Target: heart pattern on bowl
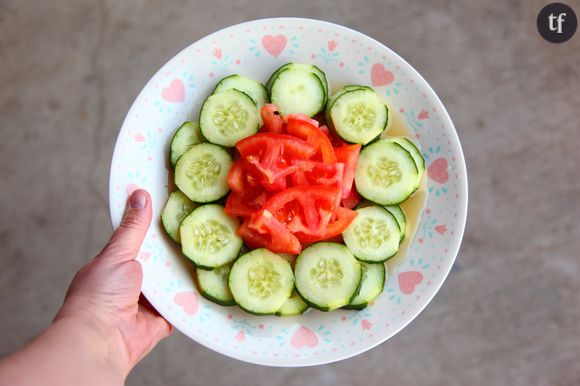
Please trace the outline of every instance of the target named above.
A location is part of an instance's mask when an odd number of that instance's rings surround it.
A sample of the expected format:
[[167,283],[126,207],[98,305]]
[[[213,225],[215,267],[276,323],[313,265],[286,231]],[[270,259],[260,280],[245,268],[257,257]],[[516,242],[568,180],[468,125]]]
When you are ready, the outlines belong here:
[[286,36],[280,34],[275,36],[271,35],[265,35],[262,39],[262,43],[264,47],[273,57],[277,57],[284,49],[286,47],[287,41]]
[[394,80],[394,75],[390,70],[385,69],[384,65],[379,63],[374,63],[371,69],[371,83],[373,87],[378,87],[390,85]]
[[198,312],[199,304],[199,299],[197,293],[189,291],[187,292],[182,292],[175,294],[174,299],[175,304],[181,307],[186,314],[192,316],[190,315],[194,315]]
[[416,286],[423,281],[423,276],[421,272],[415,271],[409,271],[403,272],[398,274],[398,283],[402,293],[407,295],[412,294],[415,290]]
[[434,161],[431,164],[428,168],[428,174],[429,178],[438,183],[443,184],[447,182],[449,178],[448,167],[448,161],[444,158],[439,158]]
[[185,98],[185,90],[183,82],[179,79],[173,79],[167,88],[162,89],[162,96],[166,101],[174,103],[183,102]]
[[296,348],[300,348],[307,347],[312,348],[318,346],[318,339],[315,333],[311,331],[311,330],[304,326],[300,326],[294,333],[291,339],[291,345]]

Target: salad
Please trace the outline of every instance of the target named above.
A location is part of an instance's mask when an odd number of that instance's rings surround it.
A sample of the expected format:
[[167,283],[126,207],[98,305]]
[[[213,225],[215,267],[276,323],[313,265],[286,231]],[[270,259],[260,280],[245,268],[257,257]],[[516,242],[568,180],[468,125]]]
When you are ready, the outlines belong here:
[[196,280],[201,294],[209,300],[225,306],[236,305],[253,314],[298,315],[312,307],[326,312],[341,308],[363,309],[383,291],[386,276],[385,261],[396,255],[407,231],[406,216],[399,204],[408,199],[420,186],[425,169],[424,159],[415,144],[406,137],[386,137],[382,135],[390,123],[389,109],[371,87],[356,85],[345,86],[329,97],[329,86],[324,72],[315,66],[303,63],[288,63],[275,71],[266,84],[240,75],[231,75],[221,80],[203,104],[199,116],[199,123],[185,122],[176,132],[171,143],[169,156],[177,189],[171,193],[161,216],[164,227],[170,238],[181,245],[182,253],[196,265]]

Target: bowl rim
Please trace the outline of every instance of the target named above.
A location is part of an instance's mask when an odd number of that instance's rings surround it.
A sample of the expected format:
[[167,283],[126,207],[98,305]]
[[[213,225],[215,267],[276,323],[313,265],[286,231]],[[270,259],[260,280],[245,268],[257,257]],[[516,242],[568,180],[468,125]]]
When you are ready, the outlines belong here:
[[[224,348],[212,346],[209,338],[207,341],[200,337],[194,338],[185,332],[185,329],[180,328],[181,322],[170,317],[166,319],[184,334],[197,343],[213,351],[234,359],[253,364],[274,367],[307,367],[328,364],[351,358],[370,350],[390,339],[410,324],[431,302],[445,282],[458,255],[465,230],[468,210],[468,182],[467,169],[463,149],[457,131],[449,114],[438,95],[431,86],[413,65],[383,43],[363,33],[342,25],[318,19],[298,17],[275,17],[250,20],[225,27],[215,31],[191,43],[165,61],[149,79],[137,95],[127,113],[119,129],[110,164],[108,185],[109,197],[109,216],[114,231],[120,224],[114,217],[113,210],[114,183],[116,172],[113,167],[117,162],[121,151],[121,131],[153,82],[171,61],[188,50],[194,45],[212,39],[217,35],[242,26],[259,24],[275,21],[279,23],[290,22],[299,22],[312,23],[339,30],[345,33],[352,34],[358,38],[377,45],[394,57],[407,65],[410,73],[423,81],[426,88],[434,98],[432,100],[434,105],[438,110],[447,126],[448,134],[453,144],[457,146],[457,152],[455,162],[457,166],[457,188],[461,198],[457,199],[457,229],[451,237],[447,255],[452,257],[447,269],[443,273],[441,283],[433,287],[432,291],[425,297],[426,301],[414,310],[399,327],[391,333],[381,337],[370,344],[340,354],[329,359],[323,359],[322,357],[292,358],[285,363],[283,358],[261,360],[250,357],[245,352],[235,351],[228,351]],[[158,309],[155,298],[148,295],[148,290],[142,286],[141,291],[155,309]]]

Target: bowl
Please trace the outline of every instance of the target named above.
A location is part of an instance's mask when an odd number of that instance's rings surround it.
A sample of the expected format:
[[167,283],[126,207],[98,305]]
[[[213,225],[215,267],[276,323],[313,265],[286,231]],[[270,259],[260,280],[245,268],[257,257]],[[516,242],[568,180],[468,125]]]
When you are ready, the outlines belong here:
[[[319,365],[349,358],[368,350],[392,337],[412,321],[428,304],[442,285],[455,260],[464,230],[467,208],[467,179],[465,163],[460,143],[452,122],[442,103],[430,86],[412,66],[383,44],[349,28],[322,21],[299,18],[273,18],[247,22],[220,30],[190,45],[171,59],[149,80],[132,105],[121,128],[114,151],[110,173],[110,214],[114,228],[119,225],[128,195],[138,188],[148,189],[152,197],[153,221],[137,258],[143,266],[142,292],[159,313],[188,337],[213,350],[233,358],[256,364],[287,367]],[[181,254],[179,248],[164,233],[160,220],[160,213],[167,198],[171,173],[168,158],[169,143],[176,128],[185,120],[197,120],[201,104],[222,77],[238,72],[265,83],[275,68],[292,61],[316,64],[325,72],[334,90],[345,84],[359,84],[372,86],[406,127],[419,145],[426,161],[424,201],[405,255],[388,265],[388,276],[383,293],[368,307],[361,311],[339,310],[328,313],[312,310],[304,315],[292,317],[256,316],[248,314],[237,307],[222,307],[200,297],[192,278],[193,268]]]

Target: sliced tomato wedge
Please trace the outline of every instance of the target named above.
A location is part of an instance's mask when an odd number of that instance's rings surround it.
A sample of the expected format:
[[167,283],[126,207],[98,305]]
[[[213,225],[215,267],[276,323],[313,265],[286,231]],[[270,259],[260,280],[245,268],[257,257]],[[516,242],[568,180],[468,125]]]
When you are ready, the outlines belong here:
[[344,163],[344,170],[342,190],[342,197],[343,199],[347,198],[350,194],[353,185],[356,165],[361,148],[361,144],[353,144],[351,145],[346,145],[335,148],[334,149],[335,154],[338,162]]
[[348,145],[348,142],[344,141],[336,132],[332,127],[328,127],[324,125],[325,126],[320,126],[321,131],[328,137],[334,149],[341,146]]
[[[248,231],[244,230],[251,243],[255,241],[273,252],[278,253],[300,254],[301,250],[301,245],[297,237],[283,224],[279,221],[267,210],[262,209],[253,214],[247,224]],[[244,234],[240,236],[244,239]]]
[[236,193],[243,194],[244,190],[244,184],[245,180],[244,176],[245,174],[243,165],[244,161],[243,159],[237,159],[232,165],[228,174],[228,179],[227,177],[228,184],[231,190]]
[[289,120],[294,120],[303,121],[315,127],[319,127],[319,121],[308,116],[308,115],[297,113],[293,113],[295,114],[289,114],[284,117],[284,121],[287,125]]
[[280,180],[295,171],[291,164],[292,160],[309,158],[316,150],[315,146],[301,139],[291,135],[268,133],[259,133],[239,141],[236,146],[242,158],[246,160],[262,178],[262,185],[270,191],[278,191],[286,187],[284,180]]
[[263,123],[262,131],[274,133],[282,133],[284,124],[283,119],[276,105],[267,103],[263,106],[260,112]]
[[346,208],[351,209],[355,208],[362,200],[362,198],[354,188],[350,190],[350,192],[349,196],[341,200],[341,205]]
[[323,186],[335,188],[339,192],[335,198],[335,206],[338,207],[340,203],[342,188],[344,177],[344,164],[340,163],[327,163],[308,160],[301,161],[296,161],[294,165],[298,169],[290,176],[290,180],[293,186]]
[[329,223],[324,234],[320,235],[303,233],[303,232],[296,233],[296,237],[303,243],[309,243],[324,240],[330,239],[338,236],[348,227],[357,215],[357,212],[353,211],[353,210],[341,207],[338,207],[336,213],[336,217],[333,221]]
[[322,186],[305,186],[288,188],[274,195],[264,204],[263,209],[267,210],[271,213],[282,223],[288,226],[288,229],[293,232],[299,232],[310,233],[318,235],[324,234],[328,223],[335,212],[337,207],[335,198],[337,197],[339,190],[335,188]]
[[[324,134],[330,139],[330,132],[327,126],[325,125],[321,125],[323,126],[319,126],[320,131]],[[332,145],[332,142],[331,143]]]
[[250,192],[243,195],[235,192],[231,192],[227,199],[224,211],[229,215],[247,218],[260,209],[262,205],[266,202],[267,196],[265,192],[259,192],[256,194],[251,194],[255,192]]
[[[302,114],[291,114],[287,116],[287,132],[305,140],[312,144],[316,145],[318,149],[317,153],[323,162],[332,163],[336,163],[337,161],[332,145],[327,137],[318,127],[318,122]],[[315,125],[312,121],[316,122]]]
[[242,157],[246,158],[249,156],[257,157],[265,162],[274,162],[278,156],[282,155],[286,160],[289,158],[306,158],[311,156],[317,150],[315,146],[302,139],[291,135],[275,133],[258,133],[241,140],[236,143],[236,147]]

